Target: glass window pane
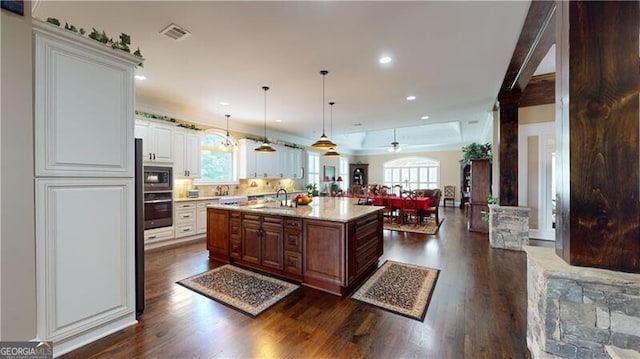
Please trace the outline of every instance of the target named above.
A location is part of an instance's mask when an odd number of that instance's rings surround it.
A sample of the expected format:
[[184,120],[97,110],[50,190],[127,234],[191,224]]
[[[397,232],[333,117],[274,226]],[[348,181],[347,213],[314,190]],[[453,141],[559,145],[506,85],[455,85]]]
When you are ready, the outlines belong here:
[[438,173],[438,172],[437,168],[433,167],[432,167],[430,168],[429,169],[429,182],[436,183],[437,183]]
[[398,168],[393,168],[392,171],[392,182],[397,183],[401,182],[400,177],[400,169]]

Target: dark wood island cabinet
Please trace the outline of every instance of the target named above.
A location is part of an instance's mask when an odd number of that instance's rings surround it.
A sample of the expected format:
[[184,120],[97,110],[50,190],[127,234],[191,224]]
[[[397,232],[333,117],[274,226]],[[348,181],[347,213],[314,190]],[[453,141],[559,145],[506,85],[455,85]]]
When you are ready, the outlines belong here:
[[337,295],[345,295],[376,269],[382,252],[382,215],[381,208],[369,206],[358,206],[356,200],[349,198],[315,198],[312,205],[286,209],[261,206],[235,206],[213,205],[208,208],[207,248],[212,259],[277,275]]

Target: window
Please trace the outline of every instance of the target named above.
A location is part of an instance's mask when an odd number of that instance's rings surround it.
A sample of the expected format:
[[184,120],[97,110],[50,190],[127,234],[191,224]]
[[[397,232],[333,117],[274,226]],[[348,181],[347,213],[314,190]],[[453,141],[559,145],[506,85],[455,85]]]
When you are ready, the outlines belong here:
[[307,184],[316,184],[320,190],[320,174],[319,155],[318,153],[309,151],[308,154],[308,174],[307,176],[308,180]]
[[440,162],[432,159],[416,157],[407,157],[389,161],[384,164],[384,185],[391,187],[395,185],[400,185],[404,189],[418,189],[439,188],[439,180]]
[[[201,160],[201,176],[198,183],[227,183],[235,181],[236,167],[236,151],[232,150],[228,152],[224,145],[226,141],[226,135],[220,132],[213,131],[201,136],[200,144]],[[230,141],[233,146],[232,149],[236,149],[236,143],[234,139],[230,137]]]
[[343,181],[339,183],[340,186],[343,191],[346,191],[349,187],[349,182],[350,178],[349,171],[349,167],[347,159],[345,158],[340,157],[339,160],[338,172],[338,176],[342,178]]

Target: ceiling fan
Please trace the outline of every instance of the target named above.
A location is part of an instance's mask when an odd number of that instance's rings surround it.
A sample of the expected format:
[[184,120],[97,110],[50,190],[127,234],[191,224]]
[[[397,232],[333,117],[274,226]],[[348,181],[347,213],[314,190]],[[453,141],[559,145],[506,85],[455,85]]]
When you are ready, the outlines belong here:
[[393,129],[394,135],[393,142],[391,142],[391,147],[390,147],[386,150],[389,152],[398,152],[402,151],[402,148],[399,142],[397,142],[396,135],[396,128]]

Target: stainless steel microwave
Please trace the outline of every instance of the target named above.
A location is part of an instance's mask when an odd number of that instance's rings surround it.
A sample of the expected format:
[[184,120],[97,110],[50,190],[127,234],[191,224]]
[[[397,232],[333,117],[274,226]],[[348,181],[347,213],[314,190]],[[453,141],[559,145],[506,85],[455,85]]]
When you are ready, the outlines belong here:
[[154,192],[161,191],[172,191],[172,167],[146,166],[145,165],[143,177],[144,189],[145,192],[154,191]]

